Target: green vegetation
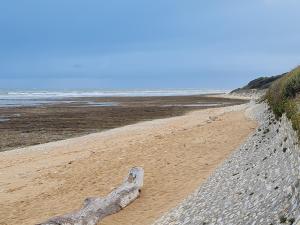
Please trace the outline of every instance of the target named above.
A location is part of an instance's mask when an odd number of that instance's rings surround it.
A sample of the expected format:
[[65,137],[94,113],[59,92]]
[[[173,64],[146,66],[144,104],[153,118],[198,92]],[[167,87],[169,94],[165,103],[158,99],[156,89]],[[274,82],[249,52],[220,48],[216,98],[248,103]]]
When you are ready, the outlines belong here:
[[260,77],[248,83],[244,88],[245,89],[266,89],[270,87],[274,81],[278,80],[279,79],[285,75],[286,74],[281,74],[283,75],[279,75],[270,77]]
[[264,90],[269,88],[272,84],[274,82],[279,79],[285,75],[287,74],[285,73],[280,75],[268,77],[260,77],[256,79],[251,81],[245,86],[244,87],[233,90],[231,93],[237,93],[245,91],[254,89],[259,90]]
[[287,116],[292,122],[293,128],[298,131],[298,133],[300,138],[300,114],[299,109],[300,101],[300,66],[299,66],[279,79],[274,82],[269,89],[265,97],[277,118],[281,117],[285,112]]

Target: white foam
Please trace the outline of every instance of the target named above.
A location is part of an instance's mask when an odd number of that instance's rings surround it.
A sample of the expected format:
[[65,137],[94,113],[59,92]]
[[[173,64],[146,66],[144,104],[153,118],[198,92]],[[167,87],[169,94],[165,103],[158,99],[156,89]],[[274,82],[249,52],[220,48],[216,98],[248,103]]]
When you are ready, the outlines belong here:
[[[186,89],[182,89],[174,90],[170,89],[168,90],[109,90],[101,91],[103,90],[85,91],[22,91],[18,91],[0,92],[0,107],[13,107],[30,106],[34,106],[44,104],[50,104],[57,103],[57,99],[61,103],[70,103],[72,102],[61,101],[68,98],[89,97],[139,97],[162,96],[186,96],[217,93],[215,94],[227,92],[223,90],[208,90]],[[107,104],[101,102],[102,106],[107,105]],[[97,106],[100,106],[100,103],[97,103]],[[109,105],[113,104],[111,103]]]
[[113,97],[126,96],[130,97],[147,96],[184,96],[193,95],[218,93],[228,93],[224,90],[209,90],[187,89],[179,89],[177,90],[169,89],[167,90],[111,90],[103,91],[99,90],[91,91],[11,91],[4,93],[0,93],[0,99],[21,99],[26,98],[24,99],[41,98],[56,98],[77,97]]

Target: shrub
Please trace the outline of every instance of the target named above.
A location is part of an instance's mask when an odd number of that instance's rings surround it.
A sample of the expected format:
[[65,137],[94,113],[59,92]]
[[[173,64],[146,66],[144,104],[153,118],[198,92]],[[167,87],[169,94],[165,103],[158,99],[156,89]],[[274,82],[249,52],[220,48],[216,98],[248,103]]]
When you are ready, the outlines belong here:
[[281,117],[285,112],[287,116],[292,122],[293,128],[298,131],[298,133],[300,138],[300,120],[299,103],[297,97],[300,91],[300,66],[299,66],[278,80],[274,82],[272,86],[269,89],[265,97],[274,113],[277,118]]

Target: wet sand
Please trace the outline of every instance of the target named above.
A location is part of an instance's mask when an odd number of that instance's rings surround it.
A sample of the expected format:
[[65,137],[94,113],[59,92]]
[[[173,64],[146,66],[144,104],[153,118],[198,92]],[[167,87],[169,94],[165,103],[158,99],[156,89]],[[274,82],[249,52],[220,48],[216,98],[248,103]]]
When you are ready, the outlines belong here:
[[[18,107],[0,108],[0,151],[10,150],[18,147],[22,147],[70,138],[110,129],[142,121],[181,115],[192,110],[225,105],[242,104],[245,100],[235,100],[220,98],[214,96],[210,97],[200,96],[174,96],[172,97],[114,97],[92,98],[80,98],[62,99],[54,104],[49,104],[31,107]],[[108,106],[96,106],[100,103],[108,103]],[[111,103],[116,103],[116,106],[109,106]]]
[[[141,195],[139,199],[119,213],[106,218],[99,224],[108,225],[149,225],[171,208],[177,205],[198,187],[221,162],[236,148],[237,148],[256,127],[256,123],[246,117],[241,107],[238,111],[224,113],[224,108],[209,109],[194,111],[182,116],[145,122],[140,123],[71,139],[44,144],[0,153],[0,224],[22,224],[27,225],[41,222],[53,216],[66,213],[80,207],[84,199],[89,196],[104,196],[121,183],[131,166],[142,166],[145,170],[145,180]],[[214,120],[209,119],[216,116]]]

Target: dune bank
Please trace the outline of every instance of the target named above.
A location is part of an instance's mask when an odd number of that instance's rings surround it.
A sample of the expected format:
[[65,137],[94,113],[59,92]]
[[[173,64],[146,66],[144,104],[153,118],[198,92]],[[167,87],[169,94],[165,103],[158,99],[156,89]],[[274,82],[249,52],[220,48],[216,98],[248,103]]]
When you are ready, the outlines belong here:
[[56,215],[60,215],[80,207],[84,199],[89,196],[104,196],[121,183],[130,168],[134,166],[142,166],[145,171],[144,187],[140,198],[124,210],[103,220],[100,224],[107,225],[128,225],[137,224],[142,225],[151,224],[169,210],[177,205],[198,187],[231,152],[239,146],[255,129],[257,124],[246,116],[244,112],[247,105],[193,111],[183,116],[149,121],[75,138],[0,153],[0,224],[34,224],[45,220]]

